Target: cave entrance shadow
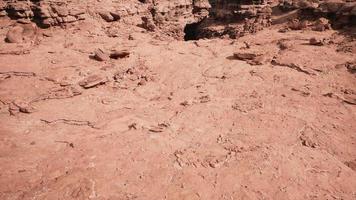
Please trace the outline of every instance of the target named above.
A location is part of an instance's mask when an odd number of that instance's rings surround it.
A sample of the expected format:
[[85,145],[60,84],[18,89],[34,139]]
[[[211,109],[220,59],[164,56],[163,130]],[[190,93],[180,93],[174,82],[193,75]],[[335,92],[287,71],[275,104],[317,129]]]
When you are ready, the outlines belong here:
[[184,29],[184,34],[185,32],[184,39],[185,41],[196,40],[198,40],[198,32],[197,30],[200,23],[190,23],[192,24],[187,24]]

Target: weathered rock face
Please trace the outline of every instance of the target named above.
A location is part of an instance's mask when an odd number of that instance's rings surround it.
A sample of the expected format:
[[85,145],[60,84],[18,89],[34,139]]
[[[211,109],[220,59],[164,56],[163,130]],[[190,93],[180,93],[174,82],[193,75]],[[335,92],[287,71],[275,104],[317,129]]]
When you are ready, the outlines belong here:
[[[300,0],[283,0],[280,5],[283,10],[291,10],[298,9],[302,11],[301,13],[305,15],[309,13],[313,15],[313,16],[317,16],[326,18],[330,18],[333,23],[333,25],[337,28],[341,27],[345,25],[356,25],[356,2],[352,1],[336,0],[314,1]],[[323,29],[323,27],[319,27],[319,29]]]
[[[163,33],[173,37],[182,39],[184,36],[184,29],[187,24],[197,24],[194,31],[198,36],[193,38],[212,37],[218,37],[224,35],[228,35],[233,38],[248,32],[256,32],[269,24],[269,17],[272,11],[267,4],[263,1],[200,0],[141,0],[125,1],[121,0],[117,1],[106,0],[100,1],[88,0],[84,2],[79,0],[67,0],[63,1],[55,0],[5,0],[0,3],[0,16],[8,16],[13,19],[25,19],[34,21],[39,25],[43,27],[57,26],[58,25],[62,26],[85,19],[88,17],[100,18],[109,23],[121,20],[135,25],[139,25],[149,31],[155,31],[159,30]],[[221,24],[222,22],[226,24],[217,28],[215,24]]]
[[205,38],[218,37],[226,35],[232,38],[236,38],[241,36],[247,33],[254,33],[270,25],[271,19],[270,21],[272,10],[270,7],[269,2],[262,0],[261,1],[257,0],[256,1],[250,0],[239,1],[223,0],[211,0],[212,7],[210,11],[210,18],[204,21],[199,27],[198,34],[200,38]]
[[183,31],[185,24],[195,23],[199,22],[209,15],[209,11],[208,11],[211,7],[208,0],[174,0],[170,1],[162,0],[157,0],[153,3],[151,11],[153,19],[156,25],[162,29],[170,35],[182,38],[184,34]]
[[46,27],[68,23],[71,23],[76,21],[85,19],[85,7],[78,1],[71,1],[41,0],[4,0],[0,5],[0,16],[8,16],[13,19],[26,19],[31,20],[37,22],[40,26]]
[[0,2],[0,17],[4,16],[8,16],[13,19],[27,19],[35,22],[42,27],[47,27],[60,25],[64,25],[78,21],[83,20],[88,17],[96,17],[104,19],[107,22],[112,22],[122,20],[136,25],[141,24],[143,27],[152,31],[157,27],[161,29],[169,35],[177,37],[182,37],[185,24],[197,22],[208,16],[210,7],[208,0],[150,0],[116,1],[106,0],[102,1],[86,0],[88,1],[74,0],[5,0]]
[[[102,20],[107,23],[122,21],[133,25],[137,25],[149,31],[159,31],[164,34],[181,40],[185,34],[191,34],[193,39],[219,37],[227,35],[231,38],[236,38],[248,33],[254,33],[270,25],[272,12],[271,5],[277,5],[276,0],[241,0],[237,1],[231,0],[134,0],[130,1],[120,0],[101,0],[103,1],[89,0],[85,1],[79,0],[4,0],[0,2],[0,17],[8,16],[13,19],[17,19],[21,23],[28,23],[32,20],[40,26],[44,28],[52,26],[64,26],[88,18]],[[312,13],[322,17],[333,16],[338,25],[340,25],[356,23],[356,2],[347,2],[340,0],[315,1],[301,0],[285,0],[280,3],[282,10],[298,9]],[[315,29],[328,29],[325,25],[321,24]]]

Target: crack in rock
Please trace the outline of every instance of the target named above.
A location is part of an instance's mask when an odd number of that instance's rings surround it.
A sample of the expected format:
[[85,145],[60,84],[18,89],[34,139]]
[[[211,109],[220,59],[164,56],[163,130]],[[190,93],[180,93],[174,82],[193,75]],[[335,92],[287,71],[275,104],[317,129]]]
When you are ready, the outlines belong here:
[[51,124],[62,123],[69,125],[78,126],[87,126],[94,129],[98,129],[100,128],[96,127],[94,123],[89,121],[76,120],[66,119],[60,119],[52,120],[52,121],[44,119],[39,119],[43,122],[47,124]]

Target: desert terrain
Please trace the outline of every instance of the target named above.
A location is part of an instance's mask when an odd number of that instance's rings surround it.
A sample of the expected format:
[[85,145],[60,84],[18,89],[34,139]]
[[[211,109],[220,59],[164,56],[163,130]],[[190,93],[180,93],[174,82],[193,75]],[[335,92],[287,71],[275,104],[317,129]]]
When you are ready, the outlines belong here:
[[356,197],[356,2],[334,1],[252,2],[219,0],[215,1],[196,0],[86,1],[62,1],[46,0],[36,1],[2,0],[0,4],[0,200],[67,200],[76,199],[111,200],[152,199],[183,200],[246,200],[263,199],[276,200],[323,199],[352,200]]

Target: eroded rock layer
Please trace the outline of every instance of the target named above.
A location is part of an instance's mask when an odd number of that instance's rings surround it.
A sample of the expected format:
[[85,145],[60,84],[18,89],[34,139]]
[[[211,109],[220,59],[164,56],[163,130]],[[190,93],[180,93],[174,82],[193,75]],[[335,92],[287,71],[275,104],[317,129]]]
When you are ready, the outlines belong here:
[[[44,28],[52,26],[65,26],[69,24],[90,18],[97,18],[105,21],[109,23],[119,21],[139,26],[149,31],[159,31],[169,36],[181,39],[184,37],[184,31],[191,32],[191,39],[218,37],[226,35],[233,39],[249,33],[254,33],[262,29],[271,25],[272,21],[271,17],[276,9],[286,12],[293,10],[299,10],[302,16],[317,16],[327,18],[333,21],[336,28],[355,23],[356,9],[356,2],[350,2],[339,0],[317,1],[295,0],[296,1],[286,0],[280,2],[259,0],[243,0],[239,1],[223,0],[155,0],[113,1],[109,0],[99,1],[89,0],[84,2],[79,0],[66,1],[50,0],[5,0],[0,2],[0,17],[7,16],[21,23],[29,23],[33,21],[39,26]],[[185,30],[187,25],[193,25]]]

